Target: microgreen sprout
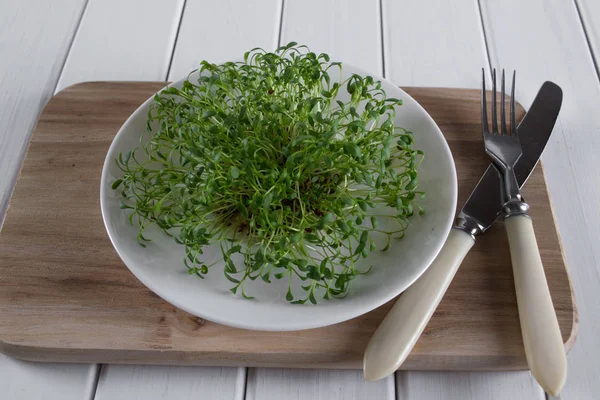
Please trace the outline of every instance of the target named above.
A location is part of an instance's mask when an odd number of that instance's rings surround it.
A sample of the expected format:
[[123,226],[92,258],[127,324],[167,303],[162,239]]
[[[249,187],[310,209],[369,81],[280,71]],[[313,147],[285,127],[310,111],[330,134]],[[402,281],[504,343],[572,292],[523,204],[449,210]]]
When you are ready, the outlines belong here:
[[[243,61],[218,65],[203,61],[198,75],[185,81],[181,89],[169,87],[156,94],[148,116],[148,134],[141,139],[139,147],[119,156],[116,161],[124,175],[111,186],[119,193],[131,223],[139,226],[138,241],[144,248],[148,241],[143,232],[153,224],[186,248],[184,263],[191,274],[203,277],[216,265],[224,265],[224,275],[232,284],[232,292],[250,299],[244,288],[247,281],[281,279],[288,281],[287,300],[294,303],[317,302],[317,298],[345,297],[354,278],[369,271],[356,265],[378,248],[372,236],[379,234],[387,239],[379,250],[387,250],[391,239],[402,237],[412,214],[423,211],[414,201],[424,193],[417,191],[417,168],[423,153],[413,147],[413,133],[394,125],[396,110],[402,100],[387,97],[379,81],[358,74],[341,81],[342,63],[331,62],[327,54],[318,55],[293,42],[272,52],[255,49],[246,53]],[[203,247],[214,244],[221,246],[222,260],[212,263],[203,261]],[[395,229],[380,228],[382,219],[393,220]],[[300,294],[294,292],[292,283],[299,279],[302,283]]]

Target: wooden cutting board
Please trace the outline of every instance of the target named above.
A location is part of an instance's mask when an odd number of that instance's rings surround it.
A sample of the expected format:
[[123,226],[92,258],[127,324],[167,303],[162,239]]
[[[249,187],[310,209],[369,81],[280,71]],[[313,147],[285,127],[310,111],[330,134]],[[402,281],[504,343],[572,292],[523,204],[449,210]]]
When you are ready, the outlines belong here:
[[[393,303],[387,304],[365,315],[340,324],[313,330],[280,333],[251,331],[226,327],[189,315],[159,298],[139,282],[119,259],[108,238],[101,219],[99,195],[101,169],[105,155],[114,136],[127,117],[165,83],[91,82],[72,86],[52,98],[39,118],[0,237],[0,351],[18,358],[39,361],[167,364],[268,366],[333,368],[361,368],[363,352],[372,334]],[[494,370],[527,369],[521,337],[507,239],[502,224],[498,223],[479,239],[463,263],[442,302],[403,368],[426,370]],[[431,115],[444,133],[455,157],[459,182],[459,205],[464,202],[489,162],[483,151],[480,132],[479,91],[459,89],[405,88]],[[542,171],[539,165],[526,185],[524,195],[530,205],[540,249],[566,349],[572,346],[577,330],[577,316],[568,273],[565,266]],[[520,107],[519,119],[525,114]]]

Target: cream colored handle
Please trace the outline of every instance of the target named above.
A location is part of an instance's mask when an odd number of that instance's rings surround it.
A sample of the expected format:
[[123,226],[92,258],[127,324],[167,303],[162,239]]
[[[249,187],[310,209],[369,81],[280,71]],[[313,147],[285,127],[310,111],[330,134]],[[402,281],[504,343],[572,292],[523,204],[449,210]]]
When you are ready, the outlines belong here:
[[421,277],[414,283],[401,295],[374,334],[365,351],[363,362],[363,369],[365,380],[377,380],[385,377],[397,370],[404,361],[421,335],[427,324],[441,300],[462,261],[474,243],[474,239],[468,234],[462,231],[453,229],[438,256]]
[[566,381],[566,355],[557,319],[548,287],[531,219],[525,216],[514,216],[504,220],[508,236],[517,298],[519,315],[525,351],[528,364],[533,375],[545,391],[555,397],[560,391]]

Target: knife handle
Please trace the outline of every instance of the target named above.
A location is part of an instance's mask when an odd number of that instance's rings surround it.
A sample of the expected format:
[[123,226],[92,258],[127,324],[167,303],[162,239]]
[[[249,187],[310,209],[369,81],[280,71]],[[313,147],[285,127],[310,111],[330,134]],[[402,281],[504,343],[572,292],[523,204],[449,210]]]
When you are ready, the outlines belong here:
[[375,332],[366,348],[363,360],[363,372],[366,380],[375,380],[383,378],[393,373],[400,367],[416,343],[441,300],[461,263],[474,243],[474,238],[462,230],[452,229],[446,242],[437,257],[419,279],[403,292]]
[[532,221],[529,217],[522,215],[509,217],[505,220],[505,224],[508,236],[514,277],[519,316],[527,361],[532,374],[545,391],[554,396],[558,394],[565,383],[567,370],[566,355],[559,326],[549,290],[534,231]]

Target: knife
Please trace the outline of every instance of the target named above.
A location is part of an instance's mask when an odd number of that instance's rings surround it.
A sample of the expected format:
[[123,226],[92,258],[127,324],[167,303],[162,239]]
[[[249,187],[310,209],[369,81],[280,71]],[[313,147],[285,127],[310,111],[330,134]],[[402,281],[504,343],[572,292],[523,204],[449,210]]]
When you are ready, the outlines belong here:
[[[390,375],[400,367],[414,346],[440,302],[462,261],[474,244],[476,236],[485,232],[501,215],[502,209],[500,178],[496,169],[490,164],[458,215],[455,224],[437,257],[420,278],[403,293],[378,327],[366,348],[363,360],[363,372],[366,380],[376,380]],[[521,158],[515,167],[515,172],[520,188],[524,184],[537,164],[554,126],[562,103],[562,91],[559,86],[551,82],[544,82],[529,110],[517,128],[523,153]]]

